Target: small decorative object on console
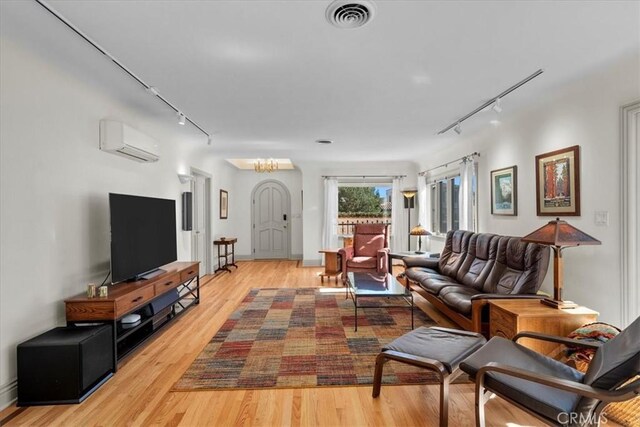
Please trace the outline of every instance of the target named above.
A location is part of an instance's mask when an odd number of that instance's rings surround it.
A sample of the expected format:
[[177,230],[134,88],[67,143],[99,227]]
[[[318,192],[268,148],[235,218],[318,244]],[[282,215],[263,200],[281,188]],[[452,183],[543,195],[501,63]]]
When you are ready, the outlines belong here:
[[130,313],[132,314],[125,315],[121,320],[122,323],[134,323],[140,320],[141,318],[140,314],[134,313]]
[[90,298],[94,298],[96,295],[96,284],[93,283],[89,283],[87,286],[87,297]]
[[108,295],[108,287],[105,285],[103,285],[99,287],[99,296],[102,297],[107,297]]

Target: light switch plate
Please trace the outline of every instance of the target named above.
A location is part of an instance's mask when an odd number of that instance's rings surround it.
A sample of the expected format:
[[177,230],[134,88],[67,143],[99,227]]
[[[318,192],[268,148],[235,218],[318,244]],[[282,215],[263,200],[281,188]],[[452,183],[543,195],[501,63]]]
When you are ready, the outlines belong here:
[[595,211],[594,219],[595,225],[600,226],[608,226],[609,224],[609,212],[607,211]]

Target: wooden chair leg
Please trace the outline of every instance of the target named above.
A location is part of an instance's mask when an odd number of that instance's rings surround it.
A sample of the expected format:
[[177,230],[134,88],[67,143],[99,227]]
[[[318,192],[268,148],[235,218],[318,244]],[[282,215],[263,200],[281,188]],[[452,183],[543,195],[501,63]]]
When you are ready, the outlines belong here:
[[380,394],[381,384],[382,379],[383,367],[387,360],[385,353],[381,352],[377,357],[375,366],[373,386],[372,395],[373,398],[377,398]]
[[440,391],[440,427],[447,427],[448,425],[449,388],[449,376],[445,376],[447,377],[441,378]]
[[480,382],[476,382],[476,400],[475,404],[476,414],[476,427],[485,427],[485,413],[484,409],[485,399],[485,395],[484,397],[485,392],[484,388]]

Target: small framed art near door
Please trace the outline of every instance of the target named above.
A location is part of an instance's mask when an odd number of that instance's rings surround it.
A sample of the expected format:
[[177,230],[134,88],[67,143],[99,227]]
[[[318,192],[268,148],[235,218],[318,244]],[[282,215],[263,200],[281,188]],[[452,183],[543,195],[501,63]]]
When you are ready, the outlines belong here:
[[220,219],[228,219],[228,192],[224,190],[221,189],[220,192],[220,216],[219,214]]

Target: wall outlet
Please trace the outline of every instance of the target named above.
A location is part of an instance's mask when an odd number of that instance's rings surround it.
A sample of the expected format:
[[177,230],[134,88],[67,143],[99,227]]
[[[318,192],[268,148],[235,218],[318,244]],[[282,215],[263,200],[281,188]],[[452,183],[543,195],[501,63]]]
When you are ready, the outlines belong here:
[[609,212],[607,211],[595,211],[594,219],[595,225],[600,226],[608,226],[609,224]]

